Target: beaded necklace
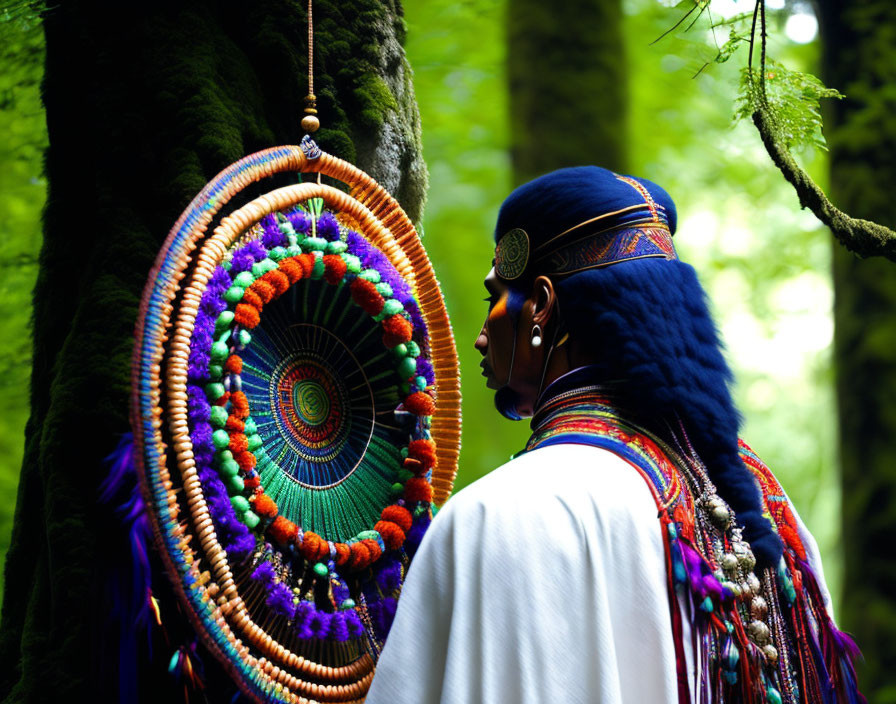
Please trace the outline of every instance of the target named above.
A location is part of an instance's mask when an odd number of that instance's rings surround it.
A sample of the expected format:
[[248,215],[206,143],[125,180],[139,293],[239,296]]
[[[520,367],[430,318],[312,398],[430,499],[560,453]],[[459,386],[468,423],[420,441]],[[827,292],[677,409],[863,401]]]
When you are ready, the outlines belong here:
[[[719,496],[707,470],[691,446],[683,427],[668,429],[671,443],[621,417],[599,386],[588,386],[560,393],[542,404],[532,422],[533,432],[524,452],[555,444],[580,443],[607,449],[626,460],[645,480],[658,506],[666,556],[668,593],[677,660],[679,703],[722,704],[730,702],[767,702],[771,704],[797,704],[801,702],[865,702],[857,688],[851,660],[859,653],[850,638],[836,629],[825,607],[824,598],[810,565],[790,505],[773,474],[744,442],[739,442],[740,455],[762,489],[764,512],[784,542],[784,555],[777,566],[761,569],[742,535],[732,508]],[[692,683],[687,680],[682,618],[690,619],[695,676]]]

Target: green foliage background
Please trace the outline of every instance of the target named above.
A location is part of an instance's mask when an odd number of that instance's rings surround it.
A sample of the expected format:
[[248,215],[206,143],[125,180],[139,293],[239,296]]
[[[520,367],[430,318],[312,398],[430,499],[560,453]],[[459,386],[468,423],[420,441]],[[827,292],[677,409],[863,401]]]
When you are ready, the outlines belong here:
[[[696,80],[691,77],[718,52],[704,22],[684,34],[650,45],[674,20],[670,11],[653,0],[626,0],[625,60],[629,74],[629,171],[661,183],[677,202],[681,219],[676,242],[682,257],[696,266],[711,296],[738,380],[737,398],[746,418],[744,436],[775,470],[822,547],[832,588],[838,584],[839,493],[836,478],[830,355],[830,239],[809,214],[800,212],[795,196],[769,162],[749,124],[732,125],[732,105],[738,82],[738,60],[708,67]],[[423,123],[424,153],[431,177],[422,230],[446,294],[461,357],[464,399],[464,441],[458,489],[506,461],[526,441],[528,426],[501,419],[479,375],[479,356],[472,346],[485,312],[483,281],[493,250],[491,234],[498,207],[511,188],[505,52],[505,4],[499,0],[406,0],[407,48]],[[44,187],[40,169],[45,130],[38,98],[41,44],[40,28],[0,22],[0,248],[0,487],[6,500],[0,504],[0,560],[8,546],[27,410],[30,297],[35,277]],[[816,47],[791,45],[774,32],[775,56],[797,68],[815,72]],[[816,154],[805,154],[804,161],[822,183],[826,163]],[[780,358],[789,340],[804,342],[808,334],[814,341],[799,353]],[[533,130],[550,130],[552,105],[544,104],[544,119]]]

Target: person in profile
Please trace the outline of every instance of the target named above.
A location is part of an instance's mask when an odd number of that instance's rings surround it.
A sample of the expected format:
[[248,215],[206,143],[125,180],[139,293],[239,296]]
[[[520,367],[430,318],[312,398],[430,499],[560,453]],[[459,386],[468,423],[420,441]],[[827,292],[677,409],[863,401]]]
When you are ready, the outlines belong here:
[[676,209],[667,192],[650,181],[587,166],[556,170],[516,189],[499,209],[494,262],[485,280],[490,308],[475,345],[499,412],[510,419],[531,418],[532,435],[522,453],[450,498],[434,520],[414,558],[367,701],[371,703],[578,702],[602,703],[861,702],[852,665],[857,649],[834,625],[817,545],[772,473],[738,436],[739,416],[730,397],[731,376],[696,273],[675,252]]

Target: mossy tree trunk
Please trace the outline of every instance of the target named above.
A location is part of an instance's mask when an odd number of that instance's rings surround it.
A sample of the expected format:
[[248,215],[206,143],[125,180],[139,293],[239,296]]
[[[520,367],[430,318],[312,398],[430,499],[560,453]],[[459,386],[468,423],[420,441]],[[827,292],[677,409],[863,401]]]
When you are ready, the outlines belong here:
[[[110,559],[114,529],[96,506],[104,459],[128,425],[129,366],[139,297],[157,251],[176,218],[208,179],[243,155],[269,146],[298,143],[307,69],[305,3],[275,0],[242,3],[212,0],[142,5],[136,10],[131,4],[59,0],[45,14],[46,59],[43,92],[50,144],[46,157],[49,194],[33,313],[34,349],[31,404],[0,627],[0,699],[7,702],[63,700],[114,701],[108,682],[91,681],[98,654],[92,648],[93,631],[109,606],[97,603],[93,577],[97,563]],[[404,53],[402,10],[397,0],[360,0],[350,3],[316,0],[316,89],[323,128],[316,137],[323,148],[364,168],[395,194],[413,219],[420,218],[426,184],[416,105]],[[145,701],[155,701],[163,686],[148,680],[141,693]]]
[[[853,633],[866,655],[866,663],[860,670],[860,685],[868,700],[881,704],[896,702],[896,563],[892,559],[896,529],[896,473],[893,466],[896,416],[896,265],[881,258],[860,260],[834,244],[835,326],[835,349],[842,473],[845,572],[842,626]],[[831,150],[831,189],[834,201],[856,216],[892,226],[896,223],[896,204],[891,187],[896,178],[896,95],[891,88],[896,82],[896,5],[890,0],[826,0],[821,3],[825,81],[848,96],[830,107],[828,138]]]
[[623,172],[626,162],[627,77],[622,28],[623,18],[621,0],[594,0],[590,2],[545,2],[538,0],[509,0],[508,5],[508,76],[510,92],[511,152],[514,179],[517,185],[556,168],[592,164]]

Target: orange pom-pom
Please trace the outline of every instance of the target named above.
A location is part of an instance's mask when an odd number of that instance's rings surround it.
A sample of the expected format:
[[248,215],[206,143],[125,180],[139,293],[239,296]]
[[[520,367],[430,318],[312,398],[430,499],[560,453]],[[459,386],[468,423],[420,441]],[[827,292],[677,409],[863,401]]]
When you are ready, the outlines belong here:
[[297,263],[302,267],[303,273],[303,277],[310,277],[315,264],[315,258],[311,253],[306,253],[296,257]]
[[254,454],[248,451],[234,452],[234,458],[240,468],[245,472],[252,470],[257,465],[257,460]]
[[253,291],[260,297],[264,304],[267,304],[274,297],[274,287],[267,281],[263,278],[259,278],[247,289]]
[[398,525],[403,531],[407,532],[411,527],[413,520],[411,513],[406,508],[396,505],[389,505],[381,512],[381,519],[384,521],[390,521]]
[[256,514],[268,518],[274,518],[278,513],[278,505],[266,494],[260,493],[255,496],[253,501],[254,507],[253,509]]
[[390,550],[394,550],[400,547],[405,542],[405,532],[396,524],[390,521],[381,520],[375,524],[375,530],[380,533],[386,547]]
[[324,277],[327,282],[334,285],[341,281],[347,271],[347,266],[345,262],[340,256],[334,255],[325,255],[323,258],[325,269]]
[[328,557],[330,552],[328,542],[312,531],[306,531],[303,536],[302,551],[303,555],[311,562],[316,562],[324,559]]
[[235,354],[231,354],[227,359],[224,365],[224,370],[231,373],[240,374],[242,370],[242,361],[241,357]]
[[420,439],[410,441],[408,448],[408,456],[421,462],[425,469],[429,469],[435,466],[437,462],[436,445],[432,440]]
[[375,284],[359,277],[350,284],[350,289],[353,300],[367,313],[373,316],[377,315],[382,311],[385,304],[385,300],[376,290]]
[[344,566],[351,557],[350,547],[344,543],[335,543],[334,545],[336,552],[335,562],[337,566]]
[[351,545],[351,558],[349,562],[348,567],[353,570],[360,570],[369,566],[373,560],[369,549],[362,541]]
[[251,329],[257,326],[260,322],[260,315],[258,309],[245,303],[238,303],[234,313],[234,321],[242,327]]
[[279,268],[287,277],[291,284],[295,283],[303,277],[303,272],[301,264],[297,261],[295,257],[290,257],[280,261]]
[[229,449],[235,454],[246,451],[248,448],[248,443],[246,435],[243,433],[235,433],[230,436]]
[[282,515],[278,515],[268,528],[268,534],[281,544],[286,545],[294,541],[298,535],[298,527],[292,522],[287,519]]
[[411,413],[418,416],[432,416],[435,410],[435,404],[431,396],[423,392],[416,392],[407,397],[404,404],[406,409]]
[[264,303],[258,294],[250,288],[245,290],[243,297],[242,302],[255,308],[259,311],[263,308]]
[[368,548],[370,555],[370,564],[376,562],[382,554],[382,550],[378,542],[370,539],[366,539],[361,542]]
[[432,487],[426,480],[420,477],[414,477],[407,480],[405,486],[404,497],[407,503],[414,504],[419,501],[430,503],[432,500]]
[[254,489],[260,486],[260,478],[257,474],[256,476],[249,478],[243,478],[244,486],[247,489]]
[[241,419],[247,418],[250,415],[248,399],[242,391],[237,391],[230,394],[230,398],[233,408],[232,414]]
[[278,269],[265,273],[262,278],[270,284],[274,290],[274,294],[273,298],[278,298],[290,288],[290,281],[286,274]]
[[231,396],[230,392],[225,392],[222,396],[212,403],[212,405],[219,406],[225,406],[228,402]]
[[245,427],[245,422],[235,415],[229,415],[224,428],[232,433],[240,433],[244,431]]
[[406,343],[410,341],[412,337],[413,329],[412,324],[404,316],[399,313],[388,317],[382,321],[383,334],[382,339],[384,345],[390,349],[402,343]]

